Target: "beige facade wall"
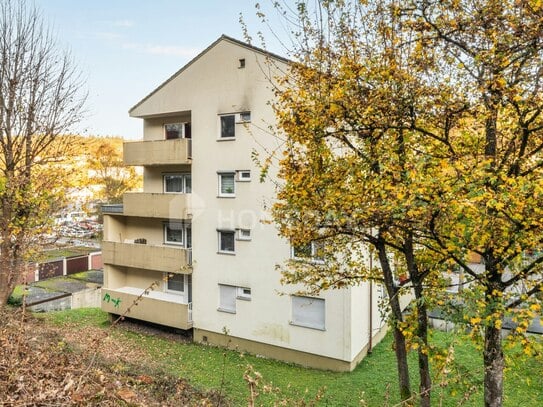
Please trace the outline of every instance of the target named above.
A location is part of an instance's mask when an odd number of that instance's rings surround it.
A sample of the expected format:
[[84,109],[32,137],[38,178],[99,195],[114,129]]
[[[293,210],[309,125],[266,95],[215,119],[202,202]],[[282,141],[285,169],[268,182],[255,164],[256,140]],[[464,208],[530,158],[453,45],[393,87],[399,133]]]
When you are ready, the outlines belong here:
[[164,244],[164,224],[168,219],[166,218],[162,219],[135,217],[130,217],[119,215],[108,215],[104,217],[104,241],[119,242],[133,242],[134,240],[143,238],[147,240],[147,244],[156,246]]
[[184,174],[191,173],[191,165],[166,165],[162,166],[144,167],[144,192],[149,193],[163,193],[164,191],[163,176],[166,174],[170,174],[175,173]]
[[[143,122],[144,130],[144,140],[148,141],[157,140],[164,140],[165,138],[164,126],[167,124],[183,123],[192,121],[190,109],[185,112],[172,113],[164,112],[157,117],[146,118]],[[176,96],[180,99],[180,94]],[[185,96],[181,95],[181,99]],[[164,108],[168,108],[165,104]]]
[[[259,183],[260,169],[251,156],[256,150],[264,159],[270,151],[280,148],[281,141],[270,135],[266,129],[276,120],[268,102],[273,96],[269,79],[275,75],[262,54],[223,38],[134,108],[130,115],[143,118],[145,142],[128,147],[129,162],[144,162],[144,193],[159,194],[163,191],[163,173],[192,171],[190,210],[182,214],[192,223],[192,305],[195,339],[221,344],[223,328],[249,351],[310,366],[338,370],[351,370],[367,349],[370,336],[376,341],[384,330],[378,319],[377,307],[371,307],[375,313],[372,318],[367,297],[370,287],[364,284],[354,288],[324,292],[320,296],[325,302],[325,326],[321,330],[292,324],[292,297],[301,287],[282,287],[276,266],[290,257],[291,248],[287,242],[279,238],[274,226],[265,222],[270,219],[269,210],[276,194],[272,182]],[[163,245],[163,221],[179,216],[179,208],[162,208],[159,213],[153,206],[160,207],[167,198],[147,194],[145,208],[137,209],[139,217],[119,216],[106,216],[104,238],[121,249],[131,239],[146,238],[149,245]],[[167,157],[168,147],[177,140],[164,140],[164,124],[191,121],[192,161],[182,157],[173,162]],[[148,265],[130,265],[141,269],[107,266],[106,287],[142,286],[153,274],[142,269],[156,267]],[[251,289],[250,298],[236,298],[234,312],[219,311],[221,285]],[[219,172],[251,172],[251,180],[235,180],[235,197],[219,197]],[[235,139],[220,139],[220,117],[224,114],[237,114],[250,111],[250,121],[235,124]],[[227,254],[219,252],[219,231],[236,231],[235,252]],[[239,239],[239,229],[250,230],[250,239]],[[368,328],[371,317],[373,322],[373,332]],[[245,62],[243,69],[240,65],[242,58]],[[112,263],[119,263],[117,258]]]

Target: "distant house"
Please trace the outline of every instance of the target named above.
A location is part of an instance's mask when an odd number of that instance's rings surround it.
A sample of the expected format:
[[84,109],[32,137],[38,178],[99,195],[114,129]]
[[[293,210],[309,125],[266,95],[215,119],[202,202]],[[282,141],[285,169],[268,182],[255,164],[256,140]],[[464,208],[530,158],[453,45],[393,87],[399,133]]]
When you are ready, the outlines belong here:
[[280,238],[273,224],[261,222],[270,217],[266,211],[274,197],[274,185],[258,181],[260,170],[251,157],[254,150],[262,155],[280,144],[266,129],[276,120],[268,101],[274,97],[268,81],[277,67],[285,69],[289,61],[224,35],[131,109],[129,115],[143,119],[144,141],[124,143],[124,164],[144,166],[144,192],[124,194],[122,209],[113,207],[104,216],[103,252],[105,279],[102,295],[102,310],[121,315],[148,286],[154,286],[129,313],[130,317],[185,330],[192,330],[194,341],[233,347],[253,353],[317,368],[344,371],[352,370],[367,352],[368,347],[381,339],[386,329],[378,309],[380,287],[367,284],[345,289],[327,291],[316,297],[295,295],[300,287],[282,286],[276,266],[292,256],[294,252],[288,242]]

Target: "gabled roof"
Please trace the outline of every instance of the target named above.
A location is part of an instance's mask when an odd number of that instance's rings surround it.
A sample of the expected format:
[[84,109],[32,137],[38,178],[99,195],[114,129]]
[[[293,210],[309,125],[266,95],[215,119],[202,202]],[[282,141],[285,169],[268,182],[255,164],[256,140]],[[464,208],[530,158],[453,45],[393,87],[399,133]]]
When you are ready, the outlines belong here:
[[292,62],[283,57],[247,43],[241,41],[223,34],[215,41],[190,61],[161,84],[131,108],[129,110],[129,114],[147,100],[158,91],[179,75],[220,42],[225,40],[237,45],[256,52],[268,57],[270,57],[284,63],[288,63]]

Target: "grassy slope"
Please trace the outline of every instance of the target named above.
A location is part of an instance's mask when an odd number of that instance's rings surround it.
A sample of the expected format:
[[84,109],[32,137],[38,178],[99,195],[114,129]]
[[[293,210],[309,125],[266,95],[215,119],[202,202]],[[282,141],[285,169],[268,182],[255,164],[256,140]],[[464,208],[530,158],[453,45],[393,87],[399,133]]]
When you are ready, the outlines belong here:
[[[373,353],[369,356],[351,373],[335,373],[308,369],[207,346],[188,343],[173,342],[167,339],[125,331],[121,327],[112,332],[116,339],[131,346],[145,349],[154,359],[159,361],[162,368],[173,375],[186,378],[195,386],[207,389],[221,387],[224,365],[224,381],[223,390],[236,406],[245,404],[248,396],[247,384],[242,378],[248,364],[263,375],[263,381],[281,389],[273,394],[260,394],[259,403],[269,405],[286,398],[311,400],[322,387],[326,388],[318,405],[337,406],[359,406],[361,400],[368,406],[395,405],[398,401],[397,397],[395,361],[389,336],[375,348]],[[454,341],[454,364],[449,365],[450,373],[447,379],[449,386],[442,388],[438,386],[442,378],[435,378],[436,389],[433,394],[434,405],[452,406],[461,405],[478,406],[482,404],[482,374],[481,357],[470,342],[457,336],[436,332],[433,339],[436,344],[447,347]],[[543,406],[543,389],[539,381],[542,370],[541,359],[529,358],[510,351],[510,360],[515,366],[506,372],[505,406]],[[57,324],[75,325],[79,328],[89,325],[107,328],[107,315],[98,309],[86,309],[47,314],[46,318]],[[413,388],[416,389],[416,356],[411,354],[412,380]],[[466,386],[473,386],[474,392],[467,400],[463,400]]]

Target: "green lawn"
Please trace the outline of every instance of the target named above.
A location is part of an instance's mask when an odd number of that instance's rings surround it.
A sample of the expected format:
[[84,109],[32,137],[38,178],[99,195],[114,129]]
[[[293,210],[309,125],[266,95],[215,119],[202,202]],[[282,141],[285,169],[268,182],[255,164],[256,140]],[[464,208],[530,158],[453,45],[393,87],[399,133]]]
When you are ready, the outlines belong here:
[[[386,337],[362,363],[351,373],[336,373],[303,368],[274,361],[203,345],[174,342],[161,338],[139,334],[123,330],[122,326],[111,333],[118,340],[146,350],[160,365],[163,370],[173,375],[187,378],[194,386],[207,389],[220,388],[223,381],[223,390],[234,405],[245,405],[248,395],[247,384],[242,378],[248,364],[252,365],[263,377],[264,382],[280,389],[272,394],[261,394],[257,404],[272,405],[284,398],[312,400],[320,389],[325,389],[318,406],[353,406],[362,405],[375,406],[394,405],[398,402],[397,393],[395,361],[390,335]],[[461,405],[482,406],[482,374],[481,357],[470,342],[457,334],[433,332],[433,343],[445,347],[454,344],[454,363],[448,365],[450,373],[447,378],[448,387],[440,387],[441,378],[434,379],[433,405],[454,406]],[[508,355],[515,366],[506,371],[505,406],[543,406],[543,388],[538,380],[543,372],[541,359],[519,356],[512,351]],[[80,329],[90,325],[104,328],[108,326],[107,314],[97,309],[65,311],[46,314],[45,318],[57,324],[73,324]],[[416,390],[416,356],[411,354],[412,386]],[[462,399],[469,386],[473,392],[467,400]]]

